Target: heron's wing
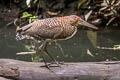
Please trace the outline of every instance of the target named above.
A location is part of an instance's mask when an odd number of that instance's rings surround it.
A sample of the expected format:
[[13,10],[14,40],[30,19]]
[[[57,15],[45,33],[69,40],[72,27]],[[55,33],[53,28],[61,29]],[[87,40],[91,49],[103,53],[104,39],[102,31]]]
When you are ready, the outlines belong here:
[[26,31],[26,32],[32,36],[43,38],[48,38],[53,39],[58,37],[62,32],[63,31],[62,24],[53,18],[51,19],[52,18],[47,18],[49,19],[40,20],[36,22],[33,23],[31,28]]

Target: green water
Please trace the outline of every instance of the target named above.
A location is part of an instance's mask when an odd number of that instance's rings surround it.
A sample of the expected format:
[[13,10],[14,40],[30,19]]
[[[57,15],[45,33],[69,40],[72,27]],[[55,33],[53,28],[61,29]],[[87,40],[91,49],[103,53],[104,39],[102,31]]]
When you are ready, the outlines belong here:
[[[84,62],[101,61],[113,61],[120,60],[120,50],[104,49],[96,48],[98,47],[102,47],[113,48],[114,45],[120,44],[120,40],[119,33],[120,35],[120,30],[112,30],[104,29],[96,31],[86,30],[82,29],[79,29],[77,33],[72,39],[64,41],[60,41],[58,42],[62,48],[63,50],[63,52],[53,43],[47,47],[48,51],[59,61],[76,62]],[[16,56],[16,53],[21,52],[29,51],[25,48],[25,46],[24,40],[22,41],[17,41],[15,38],[15,29],[9,28],[5,29],[3,28],[5,25],[1,23],[0,24],[0,58],[17,59],[27,61],[31,61],[31,55],[24,55]],[[49,59],[46,55],[46,58],[49,62]]]

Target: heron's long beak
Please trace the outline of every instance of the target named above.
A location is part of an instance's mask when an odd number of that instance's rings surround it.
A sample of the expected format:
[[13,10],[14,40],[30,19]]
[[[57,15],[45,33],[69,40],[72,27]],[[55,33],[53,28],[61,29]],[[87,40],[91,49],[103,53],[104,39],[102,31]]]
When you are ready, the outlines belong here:
[[89,28],[98,29],[97,27],[81,19],[81,21],[80,19],[77,23],[81,25],[89,27]]

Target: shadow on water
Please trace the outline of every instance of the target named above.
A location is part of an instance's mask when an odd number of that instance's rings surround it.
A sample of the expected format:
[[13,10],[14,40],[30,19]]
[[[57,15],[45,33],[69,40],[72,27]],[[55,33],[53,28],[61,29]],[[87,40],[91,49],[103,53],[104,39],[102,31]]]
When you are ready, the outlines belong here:
[[[78,30],[77,34],[71,39],[69,40],[64,41],[60,41],[58,42],[61,46],[64,52],[63,54],[58,47],[58,46],[55,45],[55,43],[53,43],[47,47],[49,52],[58,60],[61,61],[73,62],[77,62],[81,61],[81,62],[98,61],[106,61],[120,60],[120,50],[109,50],[97,48],[98,47],[106,47],[113,48],[113,45],[116,45],[120,43],[120,36],[119,38],[120,31],[118,30],[100,30],[96,32],[97,31],[83,30]],[[15,36],[15,30],[13,29],[5,29],[1,28],[1,26],[5,26],[4,24],[0,24],[0,58],[21,59],[19,60],[31,61],[31,55],[28,55],[16,56],[16,53],[21,52],[28,51],[25,47],[24,41],[16,41]],[[49,58],[46,59],[49,60]]]

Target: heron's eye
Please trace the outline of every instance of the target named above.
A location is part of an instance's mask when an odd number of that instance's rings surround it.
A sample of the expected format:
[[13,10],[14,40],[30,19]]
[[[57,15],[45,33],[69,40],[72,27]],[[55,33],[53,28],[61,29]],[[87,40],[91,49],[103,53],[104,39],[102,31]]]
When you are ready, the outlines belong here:
[[81,24],[81,21],[79,20],[78,19],[77,24]]

